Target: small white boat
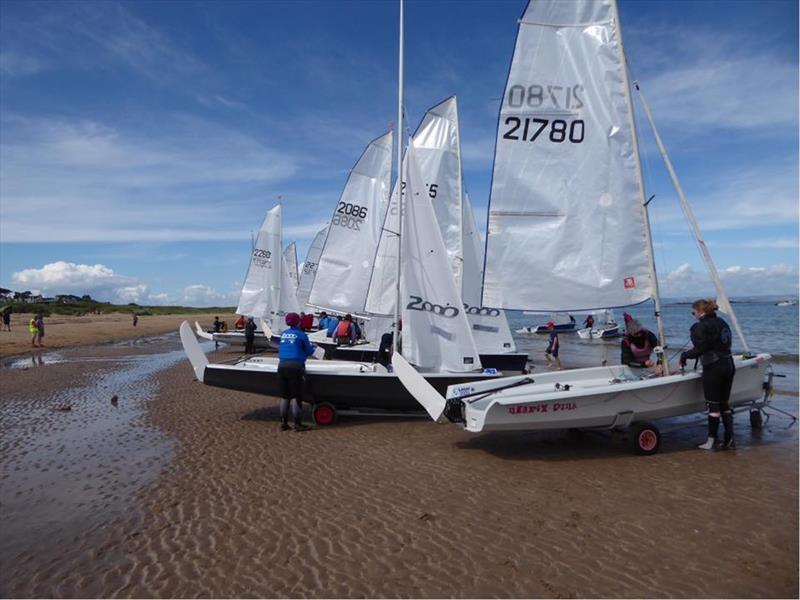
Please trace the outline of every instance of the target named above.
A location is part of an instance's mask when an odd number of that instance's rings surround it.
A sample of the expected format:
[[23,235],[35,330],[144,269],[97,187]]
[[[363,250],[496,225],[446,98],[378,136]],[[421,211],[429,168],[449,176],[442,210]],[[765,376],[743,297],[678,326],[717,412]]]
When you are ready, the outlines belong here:
[[613,339],[622,335],[621,328],[618,324],[612,323],[600,327],[584,328],[577,331],[578,335],[581,339],[590,340]]
[[797,305],[797,301],[793,300],[784,300],[786,301],[781,301],[776,303],[776,306],[782,307],[787,306],[795,306]]

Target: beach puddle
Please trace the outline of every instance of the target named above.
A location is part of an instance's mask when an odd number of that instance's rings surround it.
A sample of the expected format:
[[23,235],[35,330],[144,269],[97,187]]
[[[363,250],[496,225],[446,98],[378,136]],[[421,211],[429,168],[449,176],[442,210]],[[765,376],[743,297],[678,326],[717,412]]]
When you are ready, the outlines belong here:
[[[88,348],[16,359],[2,366],[18,373],[6,372],[4,377],[31,377],[18,371],[30,367],[51,366],[35,376],[34,391],[22,394],[5,394],[0,407],[0,477],[1,535],[0,540],[0,571],[13,579],[16,567],[35,556],[37,564],[56,559],[87,530],[132,518],[135,514],[135,493],[154,480],[173,455],[173,442],[144,422],[145,402],[158,394],[157,373],[186,358],[172,337],[153,342],[153,354],[119,357],[102,357],[103,347],[87,350],[95,356],[80,357]],[[68,382],[81,381],[77,386]]]

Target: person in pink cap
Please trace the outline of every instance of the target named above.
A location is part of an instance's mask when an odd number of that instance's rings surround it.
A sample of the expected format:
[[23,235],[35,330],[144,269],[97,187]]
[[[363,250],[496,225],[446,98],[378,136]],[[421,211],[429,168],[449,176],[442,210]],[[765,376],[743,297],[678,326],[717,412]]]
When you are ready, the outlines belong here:
[[554,322],[551,320],[546,323],[546,327],[550,330],[548,345],[545,354],[546,362],[548,368],[552,368],[554,360],[558,370],[563,369],[559,356],[559,341],[558,334],[555,328]]
[[310,428],[302,423],[302,402],[306,359],[313,354],[314,348],[305,332],[300,327],[300,316],[296,313],[288,313],[285,318],[288,328],[282,332],[278,352],[279,359],[278,372],[281,395],[280,413],[281,417],[281,431],[289,430],[288,419],[289,407],[294,399],[293,411],[294,425],[294,431],[304,431]]

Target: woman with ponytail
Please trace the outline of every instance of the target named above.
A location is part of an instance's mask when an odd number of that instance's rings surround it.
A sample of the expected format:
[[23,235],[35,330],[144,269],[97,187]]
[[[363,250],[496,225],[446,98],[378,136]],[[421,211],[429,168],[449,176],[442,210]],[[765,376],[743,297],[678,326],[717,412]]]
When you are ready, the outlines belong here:
[[[692,304],[692,313],[698,321],[691,327],[690,336],[693,347],[681,354],[680,364],[683,369],[688,359],[700,359],[702,366],[702,379],[704,394],[708,408],[708,436],[706,442],[700,445],[699,449],[710,450],[717,448],[728,449],[735,449],[733,419],[733,412],[729,405],[729,399],[735,372],[734,362],[731,353],[732,335],[729,325],[715,313],[719,308],[714,300],[699,299]],[[722,446],[718,445],[717,436],[721,419],[725,430]]]

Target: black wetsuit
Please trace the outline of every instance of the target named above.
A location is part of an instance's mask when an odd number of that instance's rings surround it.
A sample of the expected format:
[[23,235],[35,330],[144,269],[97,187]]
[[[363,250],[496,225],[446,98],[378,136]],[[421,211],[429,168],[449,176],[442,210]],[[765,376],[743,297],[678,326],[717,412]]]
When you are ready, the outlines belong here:
[[255,352],[255,345],[254,345],[256,326],[252,320],[248,320],[244,327],[246,344],[245,347],[245,353],[251,354]]
[[733,440],[733,413],[729,405],[730,394],[735,373],[735,368],[731,352],[732,336],[730,328],[725,321],[712,312],[701,319],[691,327],[690,335],[693,347],[681,354],[682,362],[691,359],[700,359],[703,368],[702,375],[703,388],[709,411],[709,437],[716,438],[721,415],[725,430],[725,444]]

